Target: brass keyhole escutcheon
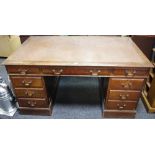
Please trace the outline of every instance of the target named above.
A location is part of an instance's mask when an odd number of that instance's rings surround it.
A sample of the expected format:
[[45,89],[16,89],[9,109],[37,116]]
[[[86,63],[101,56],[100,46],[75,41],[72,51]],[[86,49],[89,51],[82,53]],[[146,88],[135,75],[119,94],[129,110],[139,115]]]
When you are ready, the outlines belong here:
[[30,105],[32,107],[33,107],[37,104],[36,103],[35,101],[29,101],[27,102],[29,106]]
[[136,70],[125,70],[126,77],[127,76],[134,76],[136,74]]
[[27,81],[23,80],[22,83],[23,85],[27,87],[31,85],[32,83],[32,81]]
[[53,69],[52,72],[54,75],[61,75],[63,71],[63,69]]
[[126,100],[129,96],[129,94],[120,94],[120,99],[122,100]]
[[29,97],[32,97],[34,94],[34,92],[30,91],[26,91],[25,94],[26,95]]
[[90,70],[90,73],[94,76],[100,75],[98,74],[102,71],[100,70]]
[[121,83],[122,87],[128,89],[132,87],[132,82],[128,81],[123,82]]
[[123,110],[126,106],[125,102],[123,105],[117,104],[117,108],[120,110]]
[[18,69],[18,73],[19,72],[24,75],[28,72],[28,69]]

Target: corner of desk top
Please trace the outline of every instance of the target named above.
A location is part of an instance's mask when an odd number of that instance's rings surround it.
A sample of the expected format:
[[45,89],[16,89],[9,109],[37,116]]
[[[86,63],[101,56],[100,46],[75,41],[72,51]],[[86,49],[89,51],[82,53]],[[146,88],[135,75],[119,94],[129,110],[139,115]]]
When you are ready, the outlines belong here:
[[3,61],[0,65],[3,66],[11,65],[13,64],[9,63],[7,59]]

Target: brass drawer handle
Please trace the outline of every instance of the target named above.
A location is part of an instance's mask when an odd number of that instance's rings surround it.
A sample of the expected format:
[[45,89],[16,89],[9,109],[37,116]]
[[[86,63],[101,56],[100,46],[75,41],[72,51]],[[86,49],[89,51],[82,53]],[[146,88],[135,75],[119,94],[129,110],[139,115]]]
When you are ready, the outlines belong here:
[[97,76],[101,71],[102,70],[90,70],[90,72],[93,76]]
[[57,70],[53,69],[52,72],[56,75],[60,75],[63,71],[63,69]]
[[19,72],[24,75],[28,72],[28,69],[18,69],[18,73]]
[[120,99],[122,100],[126,100],[129,96],[129,94],[124,95],[126,94],[120,94]]
[[124,82],[121,83],[121,84],[123,88],[131,88],[132,86],[132,82],[128,81]]
[[35,94],[33,93],[35,92],[27,91],[25,93],[26,96],[31,97]]
[[117,108],[120,110],[123,110],[126,106],[126,104],[120,105],[121,104],[117,104]]
[[30,105],[32,107],[34,107],[36,105],[36,101],[29,101],[27,102],[29,106]]
[[126,77],[127,76],[134,76],[136,74],[136,70],[131,71],[133,70],[125,70]]
[[23,85],[27,87],[31,85],[32,83],[32,81],[25,82],[27,81],[23,80],[22,83]]

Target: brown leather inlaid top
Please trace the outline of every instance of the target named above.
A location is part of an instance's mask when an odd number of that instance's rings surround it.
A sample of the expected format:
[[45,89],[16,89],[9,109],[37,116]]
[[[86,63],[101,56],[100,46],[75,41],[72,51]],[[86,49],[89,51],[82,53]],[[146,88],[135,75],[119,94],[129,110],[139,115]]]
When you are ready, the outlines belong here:
[[23,43],[19,49],[10,56],[4,63],[6,65],[34,65],[69,66],[106,66],[127,67],[152,67],[152,65],[149,61],[131,39],[131,38],[127,37],[97,36],[33,36]]

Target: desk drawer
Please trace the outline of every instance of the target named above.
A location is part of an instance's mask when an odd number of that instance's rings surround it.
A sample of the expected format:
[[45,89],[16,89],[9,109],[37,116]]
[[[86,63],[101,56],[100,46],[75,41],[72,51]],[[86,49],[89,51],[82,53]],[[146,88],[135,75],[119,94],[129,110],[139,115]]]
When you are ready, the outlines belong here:
[[26,88],[40,88],[44,87],[43,79],[40,77],[11,77],[11,80],[13,84],[14,88],[21,88],[19,87]]
[[49,107],[49,105],[46,99],[33,99],[19,98],[18,101],[19,107],[24,107],[39,108],[44,108]]
[[45,66],[47,67],[42,67],[41,66],[42,74],[57,75],[80,75],[97,76],[123,76],[128,77],[141,76],[145,76],[149,73],[148,72],[147,70],[129,69],[123,68],[119,69],[115,68],[99,67],[93,67],[95,66],[89,67],[84,67],[76,66],[78,67],[73,66],[67,67],[69,66],[63,67],[51,67]]
[[30,66],[6,66],[7,70],[9,74],[17,74],[21,75],[36,74],[40,74],[41,73],[39,68],[38,67]]
[[117,90],[141,90],[143,86],[144,80],[145,79],[129,79],[125,78],[127,79],[117,78],[111,78],[110,83],[110,89]]
[[120,101],[108,100],[106,104],[106,109],[122,110],[135,110],[137,105],[137,102],[135,101],[127,101],[123,102],[125,101]]
[[94,76],[107,75],[111,75],[112,71],[111,69],[102,69],[94,67],[44,67],[42,68],[42,72],[43,74],[56,75],[56,76],[59,75],[57,76],[62,75],[83,75]]
[[136,91],[122,91],[114,90],[110,90],[108,99],[111,100],[122,100],[120,101],[125,100],[123,101],[128,100],[138,100],[141,94],[140,92]]
[[17,88],[15,88],[15,89],[15,93],[17,97],[22,98],[45,98],[46,96],[44,89],[40,88],[34,89],[30,88],[32,89]]
[[142,76],[147,77],[149,73],[149,71],[145,69],[141,69],[127,68],[122,69],[124,68],[120,69],[114,69],[113,74],[114,75],[120,76],[131,77],[136,77],[134,76],[142,77],[140,76],[144,77]]

